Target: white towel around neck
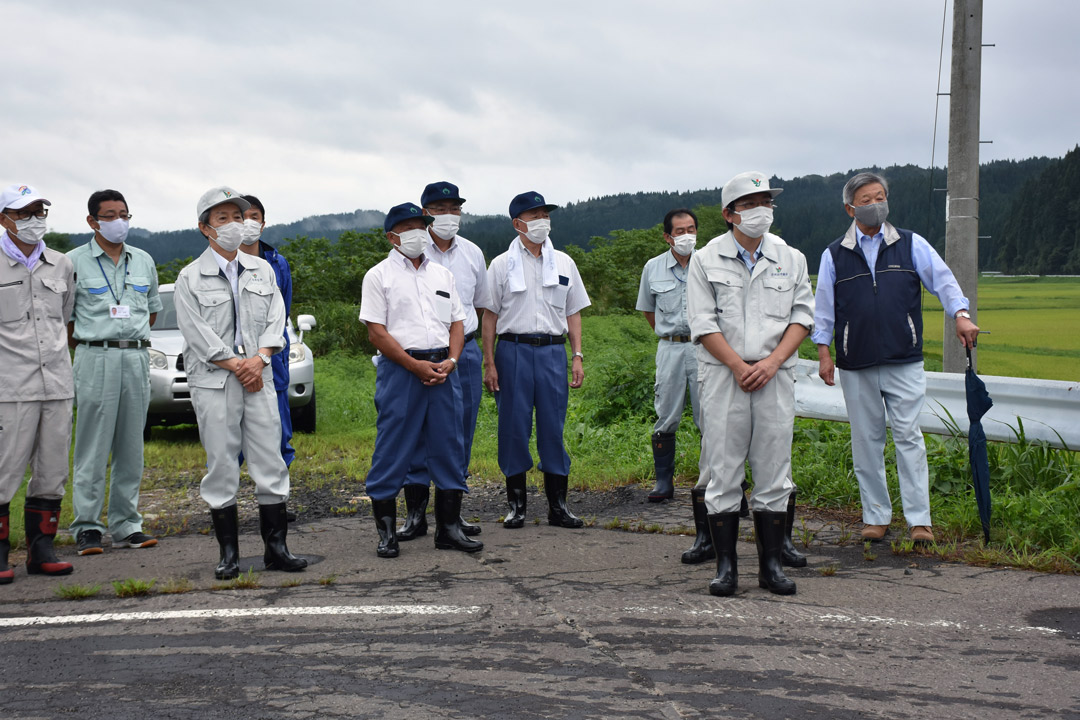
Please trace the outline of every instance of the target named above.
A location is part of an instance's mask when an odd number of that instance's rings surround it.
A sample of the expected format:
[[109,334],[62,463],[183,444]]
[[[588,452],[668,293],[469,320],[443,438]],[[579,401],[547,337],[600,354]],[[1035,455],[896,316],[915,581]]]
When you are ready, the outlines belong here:
[[[527,252],[519,236],[512,241],[508,255],[507,264],[508,283],[511,293],[525,292],[526,288],[523,266],[520,255],[522,251]],[[549,236],[541,247],[542,269],[542,284],[545,288],[560,284],[554,248]]]

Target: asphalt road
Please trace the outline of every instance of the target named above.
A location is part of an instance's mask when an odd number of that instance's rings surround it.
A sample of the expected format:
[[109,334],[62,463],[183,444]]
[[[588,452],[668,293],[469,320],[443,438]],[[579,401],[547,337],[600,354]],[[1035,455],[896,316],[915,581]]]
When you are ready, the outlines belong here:
[[[0,718],[53,718],[71,715],[124,718],[547,718],[1080,718],[1080,578],[981,568],[893,556],[885,544],[869,562],[858,545],[812,547],[810,568],[793,571],[799,594],[782,599],[757,588],[755,546],[740,542],[741,588],[733,599],[712,598],[706,591],[714,569],[678,563],[687,538],[591,528],[573,531],[531,524],[516,532],[485,522],[485,550],[475,555],[435,550],[430,537],[403,544],[401,558],[386,561],[374,557],[375,533],[369,518],[343,518],[296,526],[290,536],[292,550],[318,561],[301,574],[261,573],[259,590],[214,590],[216,543],[202,534],[167,538],[155,549],[109,551],[93,558],[75,558],[77,573],[62,579],[28,577],[20,567],[14,584],[0,588]],[[134,599],[112,598],[110,579],[190,580],[191,592]],[[53,590],[60,584],[103,584],[98,597],[78,602],[57,599]],[[245,557],[262,551],[256,535],[245,535],[240,546]],[[834,576],[818,572],[829,564],[838,567]]]

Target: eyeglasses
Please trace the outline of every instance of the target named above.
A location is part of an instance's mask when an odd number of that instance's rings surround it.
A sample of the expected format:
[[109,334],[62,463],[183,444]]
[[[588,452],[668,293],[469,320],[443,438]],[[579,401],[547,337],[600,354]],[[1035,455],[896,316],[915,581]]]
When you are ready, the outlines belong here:
[[427,206],[424,208],[428,213],[430,215],[435,216],[449,214],[460,216],[462,213],[462,209],[460,205],[456,205],[452,207],[437,207]]
[[765,200],[749,201],[734,204],[734,208],[738,212],[759,207],[772,208],[776,207],[773,200],[770,198]]
[[103,215],[94,216],[95,220],[109,222],[119,219],[130,221],[133,217],[132,215],[124,213],[117,215]]
[[48,208],[42,208],[36,211],[32,211],[24,209],[11,210],[5,209],[4,214],[17,220],[26,220],[32,217],[43,219],[47,217],[49,212]]

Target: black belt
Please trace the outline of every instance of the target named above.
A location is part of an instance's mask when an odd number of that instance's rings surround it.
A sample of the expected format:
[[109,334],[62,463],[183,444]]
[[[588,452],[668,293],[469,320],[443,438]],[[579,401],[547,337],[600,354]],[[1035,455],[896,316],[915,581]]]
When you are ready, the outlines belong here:
[[471,341],[475,338],[475,331],[468,333],[464,336],[464,342],[467,343]]
[[687,335],[677,335],[673,336],[661,336],[660,339],[678,343],[685,343],[691,341],[691,336]]
[[406,350],[407,354],[416,359],[429,362],[441,362],[449,357],[449,349],[447,348],[432,350]]
[[557,344],[565,344],[566,340],[565,335],[527,334],[515,334],[506,333],[498,335],[498,340],[537,346],[545,346]]
[[125,349],[138,349],[151,346],[151,342],[148,338],[147,340],[108,340],[80,341],[81,344],[95,347],[99,347]]

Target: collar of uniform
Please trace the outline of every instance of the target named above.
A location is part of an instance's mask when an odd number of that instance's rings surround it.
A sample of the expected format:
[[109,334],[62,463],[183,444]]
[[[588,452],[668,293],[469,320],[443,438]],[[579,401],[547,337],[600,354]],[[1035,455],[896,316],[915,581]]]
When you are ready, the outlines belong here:
[[456,236],[450,240],[450,244],[446,251],[440,249],[433,238],[429,246],[429,249],[442,255],[446,255],[451,253],[457,248],[456,237]]
[[[854,250],[862,237],[868,237],[857,228],[857,224],[853,219],[840,245],[850,250]],[[882,225],[880,231],[887,246],[891,245],[901,238],[896,228],[886,221]]]
[[665,268],[671,268],[679,264],[677,259],[675,258],[673,249],[669,247],[669,250],[665,254],[666,258],[664,264]]
[[421,261],[420,266],[416,268],[412,265],[412,260],[395,248],[390,253],[390,257],[392,258],[396,255],[398,259],[397,262],[403,267],[410,270],[414,269],[418,271],[426,266],[429,260],[429,259],[426,253],[420,255]]
[[[101,257],[102,255],[106,255],[105,251],[96,239],[96,236],[92,236],[89,242],[92,257],[97,258]],[[131,253],[126,243],[124,243],[122,249],[122,254],[130,257]]]
[[[220,262],[227,264],[231,262],[216,253],[209,245],[198,261],[199,272],[203,275],[215,276],[224,271],[223,270]],[[239,260],[247,254],[237,251],[238,275],[243,272],[246,266],[245,261]],[[248,259],[254,262],[254,256],[248,256]]]
[[[730,231],[718,238],[717,247],[720,255],[733,259],[739,258],[740,252],[745,249],[735,240],[734,233]],[[776,236],[765,232],[756,251],[762,257],[767,258],[775,263],[778,259],[777,247],[781,244]]]

